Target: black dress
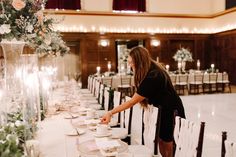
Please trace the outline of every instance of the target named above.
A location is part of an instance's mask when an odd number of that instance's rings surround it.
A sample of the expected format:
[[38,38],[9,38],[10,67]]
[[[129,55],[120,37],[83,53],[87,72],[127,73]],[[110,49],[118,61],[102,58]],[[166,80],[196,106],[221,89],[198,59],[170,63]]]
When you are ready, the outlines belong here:
[[169,142],[173,140],[174,120],[174,113],[177,113],[178,116],[185,118],[185,114],[182,102],[180,98],[176,92],[171,82],[169,75],[163,70],[155,64],[151,62],[151,66],[149,71],[144,79],[141,83],[137,90],[137,93],[142,96],[146,98],[149,104],[152,104],[157,107],[161,106],[161,119],[159,137],[164,141]]

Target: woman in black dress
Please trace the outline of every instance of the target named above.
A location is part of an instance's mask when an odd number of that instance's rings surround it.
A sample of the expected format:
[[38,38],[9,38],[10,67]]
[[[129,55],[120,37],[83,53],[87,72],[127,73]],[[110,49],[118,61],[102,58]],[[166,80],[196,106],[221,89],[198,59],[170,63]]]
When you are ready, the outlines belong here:
[[110,122],[112,115],[122,111],[133,106],[138,103],[145,107],[149,104],[152,104],[157,107],[161,107],[161,120],[159,136],[159,147],[162,157],[173,157],[173,143],[174,137],[173,139],[174,121],[174,114],[178,113],[178,116],[185,118],[184,108],[182,102],[180,98],[177,94],[172,84],[169,76],[162,66],[155,62],[150,56],[148,50],[142,47],[136,47],[131,50],[128,58],[128,62],[134,72],[134,80],[136,89],[137,89],[131,100],[127,101],[115,108],[105,114],[102,119],[102,123],[106,123]]

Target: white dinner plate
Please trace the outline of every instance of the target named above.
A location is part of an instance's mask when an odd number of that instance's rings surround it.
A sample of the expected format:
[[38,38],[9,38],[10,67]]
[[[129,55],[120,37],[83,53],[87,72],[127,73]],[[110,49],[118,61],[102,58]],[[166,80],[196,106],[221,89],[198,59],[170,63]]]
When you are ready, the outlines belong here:
[[107,137],[112,135],[112,133],[103,134],[99,134],[95,133],[94,136],[99,138],[102,137]]

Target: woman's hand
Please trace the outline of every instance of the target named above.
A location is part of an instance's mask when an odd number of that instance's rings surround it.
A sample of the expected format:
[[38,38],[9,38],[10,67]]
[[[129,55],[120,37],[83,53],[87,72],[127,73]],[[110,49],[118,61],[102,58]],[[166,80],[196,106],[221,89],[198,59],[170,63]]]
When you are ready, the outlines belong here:
[[110,122],[112,115],[112,114],[108,112],[104,115],[103,116],[101,120],[101,123],[106,124],[108,124]]

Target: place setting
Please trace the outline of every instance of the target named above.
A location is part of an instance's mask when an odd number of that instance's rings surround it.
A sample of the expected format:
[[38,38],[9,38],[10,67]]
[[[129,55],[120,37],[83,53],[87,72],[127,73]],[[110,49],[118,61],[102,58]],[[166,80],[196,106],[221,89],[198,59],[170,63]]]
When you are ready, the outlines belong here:
[[71,136],[77,136],[82,135],[86,133],[86,130],[84,130],[77,128],[73,128],[73,129],[69,131],[64,135]]

